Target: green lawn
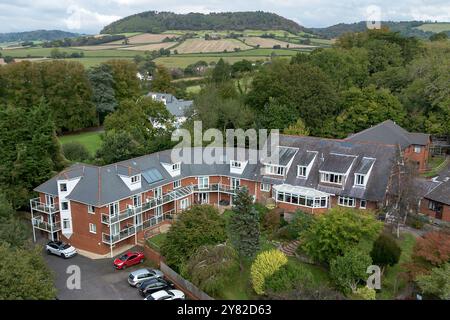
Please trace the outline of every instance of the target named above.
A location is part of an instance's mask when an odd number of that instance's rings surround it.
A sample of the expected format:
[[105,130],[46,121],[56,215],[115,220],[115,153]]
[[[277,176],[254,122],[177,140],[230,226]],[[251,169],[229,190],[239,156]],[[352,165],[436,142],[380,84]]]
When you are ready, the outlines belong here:
[[99,132],[86,132],[88,133],[73,134],[61,136],[60,135],[59,139],[62,145],[63,144],[70,142],[76,141],[86,146],[86,147],[91,154],[91,155],[95,155],[95,152],[100,148],[101,142],[101,137],[100,139],[101,133]]
[[405,287],[406,283],[404,279],[399,276],[402,271],[401,264],[405,263],[411,260],[411,256],[416,240],[414,236],[410,234],[401,234],[401,237],[398,242],[402,250],[399,262],[395,265],[391,267],[388,266],[384,273],[381,283],[381,291],[377,295],[377,299],[387,300],[394,299],[399,292]]
[[149,246],[159,251],[163,242],[164,242],[167,236],[167,234],[166,233],[163,233],[156,235],[147,240]]
[[446,164],[446,157],[442,156],[433,156],[435,157],[430,157],[428,161],[428,167],[431,170],[423,174],[424,177],[428,178],[436,176],[439,172]]

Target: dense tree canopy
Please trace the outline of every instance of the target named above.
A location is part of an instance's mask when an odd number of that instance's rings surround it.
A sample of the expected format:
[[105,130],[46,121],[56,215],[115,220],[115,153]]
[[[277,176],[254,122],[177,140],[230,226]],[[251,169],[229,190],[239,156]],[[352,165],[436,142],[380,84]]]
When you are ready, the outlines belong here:
[[382,224],[376,220],[372,213],[368,213],[353,209],[336,207],[329,210],[327,214],[318,216],[308,229],[302,233],[300,238],[302,242],[301,247],[310,256],[318,261],[325,263],[329,263],[338,256],[342,254],[351,248],[360,244],[364,241],[374,241],[381,230]]
[[226,237],[225,226],[225,220],[213,206],[199,205],[192,207],[181,215],[172,226],[168,233],[166,238],[161,247],[161,252],[164,256],[168,264],[179,270],[184,270],[185,265],[193,254],[202,246],[209,245],[216,245],[225,242]]
[[42,63],[35,63],[25,62],[10,64],[0,69],[0,76],[6,84],[2,92],[0,92],[0,103],[16,107],[31,108],[40,103],[41,99],[44,98],[49,107],[49,112],[52,116],[57,130],[74,130],[84,128],[92,125],[95,121],[95,107],[92,101],[92,90],[85,70],[82,64],[76,62],[59,60]]
[[62,155],[60,145],[56,137],[54,125],[52,119],[48,116],[49,112],[49,108],[44,102],[30,109],[22,107],[14,107],[0,108],[0,157],[2,160],[0,163],[0,188],[11,202],[15,208],[27,205],[29,200],[32,196],[31,192],[37,186],[51,177],[65,165],[65,161]]

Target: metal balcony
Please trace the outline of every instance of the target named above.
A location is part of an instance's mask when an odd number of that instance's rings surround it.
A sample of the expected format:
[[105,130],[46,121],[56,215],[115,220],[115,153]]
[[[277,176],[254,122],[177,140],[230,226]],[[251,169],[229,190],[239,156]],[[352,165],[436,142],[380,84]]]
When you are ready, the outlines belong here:
[[41,219],[42,217],[40,218],[33,218],[32,220],[32,224],[35,228],[48,232],[56,232],[61,230],[61,223],[59,222],[53,223],[49,223]]
[[34,210],[45,213],[49,214],[53,214],[59,212],[59,208],[58,204],[49,205],[41,202],[39,198],[35,198],[30,200],[31,209]]

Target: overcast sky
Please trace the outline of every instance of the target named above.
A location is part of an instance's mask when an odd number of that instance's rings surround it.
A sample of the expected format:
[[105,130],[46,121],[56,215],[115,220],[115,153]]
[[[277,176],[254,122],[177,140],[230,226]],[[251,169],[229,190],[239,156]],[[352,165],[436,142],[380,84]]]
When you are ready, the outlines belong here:
[[129,15],[149,10],[164,11],[170,11],[178,13],[199,12],[203,13],[227,11],[253,11],[260,10],[273,12],[295,21],[307,27],[324,27],[343,22],[354,22],[370,20],[380,15],[382,20],[415,20],[450,21],[450,0],[444,0],[339,0],[172,0],[7,0],[0,0],[0,32],[28,31],[39,29],[58,29],[81,33],[98,33],[102,27],[116,20]]

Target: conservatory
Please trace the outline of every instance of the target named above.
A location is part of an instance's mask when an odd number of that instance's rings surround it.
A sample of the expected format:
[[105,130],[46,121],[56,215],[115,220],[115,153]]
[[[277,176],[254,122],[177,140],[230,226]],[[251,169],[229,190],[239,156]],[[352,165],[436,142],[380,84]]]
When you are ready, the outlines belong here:
[[313,208],[328,208],[330,194],[323,192],[310,188],[290,185],[286,184],[274,186],[274,197],[277,202],[282,202],[302,206]]

